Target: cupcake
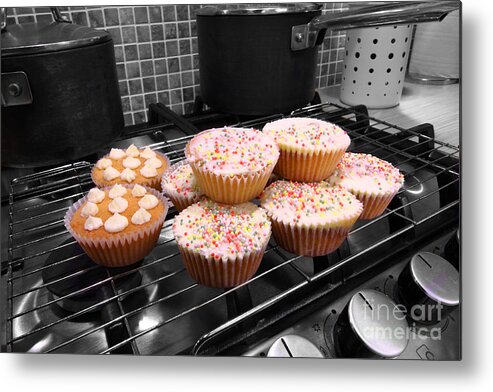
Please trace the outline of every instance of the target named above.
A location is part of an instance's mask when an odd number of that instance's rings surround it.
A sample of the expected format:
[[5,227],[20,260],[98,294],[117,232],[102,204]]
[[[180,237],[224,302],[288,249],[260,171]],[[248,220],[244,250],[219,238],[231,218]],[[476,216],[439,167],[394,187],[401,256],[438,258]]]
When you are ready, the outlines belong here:
[[226,205],[205,199],[188,207],[175,217],[173,228],[174,235],[188,273],[197,281],[206,286],[220,288],[227,288],[236,286],[245,282],[253,276],[258,268],[271,235],[271,224],[264,210],[249,202],[236,205]]
[[364,209],[360,219],[371,219],[377,217],[383,213],[385,209],[404,183],[404,176],[393,165],[386,161],[369,154],[357,153],[346,153],[334,172],[327,180],[333,185],[339,185],[345,188],[356,196],[364,204]]
[[263,129],[264,134],[272,136],[280,148],[280,156],[274,172],[286,179],[303,182],[316,182],[327,178],[333,171],[350,144],[350,139],[346,132],[336,125],[313,118],[285,118],[266,124]]
[[185,159],[173,165],[166,170],[162,178],[161,186],[162,190],[170,199],[175,207],[180,211],[200,200],[203,195],[202,191],[197,183],[191,167]]
[[150,148],[140,149],[132,144],[125,150],[114,148],[111,149],[110,153],[97,161],[92,170],[91,175],[93,181],[98,187],[102,187],[114,185],[118,183],[131,184],[137,184],[151,187],[155,189],[160,190],[161,177],[166,169],[170,166],[168,158],[164,154],[151,150]]
[[70,207],[65,216],[63,224],[93,261],[101,265],[109,267],[120,267],[132,264],[144,258],[154,247],[158,239],[167,211],[167,199],[152,188],[137,185],[125,185],[117,184],[112,187],[100,188],[92,188],[87,195]]
[[279,148],[272,138],[255,129],[229,128],[221,128],[204,131],[195,136],[187,145],[185,151],[188,161],[203,192],[210,198],[218,202],[230,204],[238,204],[251,200],[260,194],[266,185],[279,157]]
[[350,230],[360,215],[363,209],[362,203],[353,195],[342,187],[332,187],[327,182],[313,183],[304,183],[284,181],[277,181],[266,188],[260,198],[262,207],[266,210],[272,222],[272,232],[277,243],[283,248],[294,254],[313,257],[329,254],[338,248],[346,238]]

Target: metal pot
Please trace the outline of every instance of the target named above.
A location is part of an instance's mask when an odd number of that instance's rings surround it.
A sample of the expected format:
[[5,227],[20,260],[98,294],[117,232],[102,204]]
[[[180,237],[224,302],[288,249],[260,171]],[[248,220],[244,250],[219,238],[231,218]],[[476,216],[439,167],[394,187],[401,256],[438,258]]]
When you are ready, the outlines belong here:
[[392,2],[355,9],[345,12],[321,15],[321,5],[310,3],[290,4],[271,6],[259,5],[228,9],[211,6],[199,9],[197,16],[201,95],[204,103],[220,111],[242,115],[264,115],[276,113],[285,113],[305,105],[314,97],[318,46],[322,43],[326,31],[396,24],[440,21],[451,11],[460,7],[460,3],[456,1],[435,2]]
[[38,167],[61,163],[85,157],[99,150],[119,135],[123,128],[123,115],[117,77],[113,42],[109,33],[74,24],[63,18],[56,9],[52,9],[55,22],[6,25],[1,34],[2,100],[1,118],[2,134],[2,166],[19,167]]

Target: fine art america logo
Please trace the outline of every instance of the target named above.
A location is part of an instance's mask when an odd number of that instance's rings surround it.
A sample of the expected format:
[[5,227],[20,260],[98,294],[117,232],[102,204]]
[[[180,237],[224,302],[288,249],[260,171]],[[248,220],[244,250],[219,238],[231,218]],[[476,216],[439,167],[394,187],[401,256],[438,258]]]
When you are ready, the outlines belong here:
[[367,338],[379,340],[386,339],[422,339],[441,340],[442,326],[442,315],[443,305],[439,303],[437,304],[418,304],[413,306],[409,309],[405,306],[401,304],[392,305],[376,303],[371,299],[368,301],[370,306],[365,308],[364,320],[368,322],[363,332]]

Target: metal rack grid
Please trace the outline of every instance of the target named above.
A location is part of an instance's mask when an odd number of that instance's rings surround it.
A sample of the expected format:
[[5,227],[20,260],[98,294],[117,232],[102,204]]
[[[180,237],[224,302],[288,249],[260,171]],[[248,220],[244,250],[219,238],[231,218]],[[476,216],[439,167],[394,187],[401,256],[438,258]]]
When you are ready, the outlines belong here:
[[[121,321],[127,333],[122,340],[98,352],[104,354],[116,352],[124,346],[130,347],[133,354],[140,354],[138,340],[167,325],[218,302],[246,287],[268,278],[281,268],[289,268],[300,277],[298,281],[236,315],[230,315],[198,337],[193,353],[200,352],[200,346],[212,336],[229,329],[253,315],[278,302],[288,295],[337,271],[357,257],[375,249],[459,204],[458,197],[426,217],[416,221],[403,212],[411,204],[431,196],[433,192],[406,204],[387,210],[382,216],[358,226],[351,232],[350,236],[391,216],[398,217],[403,223],[399,229],[380,238],[364,249],[343,259],[321,271],[306,271],[297,264],[303,257],[291,255],[280,249],[272,239],[265,253],[277,254],[279,262],[258,273],[249,281],[237,287],[220,292],[212,291],[198,302],[179,312],[139,331],[131,328],[129,320],[149,308],[178,298],[200,286],[192,281],[175,291],[130,310],[126,310],[122,304],[125,297],[176,277],[186,279],[186,271],[182,266],[151,281],[144,282],[127,290],[119,291],[116,286],[119,279],[127,275],[163,264],[180,255],[177,248],[167,254],[147,259],[141,264],[121,273],[112,274],[107,271],[107,277],[86,287],[80,288],[61,297],[53,298],[14,313],[14,303],[22,300],[26,296],[46,289],[47,284],[40,279],[33,287],[24,288],[23,281],[30,278],[39,278],[45,269],[53,267],[39,262],[54,252],[76,243],[67,233],[63,225],[63,215],[68,207],[87,192],[92,186],[90,175],[91,163],[79,162],[13,180],[9,200],[9,228],[6,285],[7,294],[6,341],[7,351],[18,351],[17,345],[23,341],[48,332],[90,312],[106,303],[115,302],[121,313],[114,318],[90,327],[82,332],[66,337],[63,341],[38,351],[43,352],[63,352],[72,344],[92,334],[97,333]],[[350,137],[382,158],[390,160],[395,157],[417,164],[416,169],[428,168],[438,175],[446,173],[449,179],[446,183],[442,183],[435,192],[457,185],[460,179],[457,161],[451,165],[447,158],[459,159],[459,148],[436,140],[415,130],[408,130],[368,116],[362,108],[347,109],[337,105],[325,103],[293,111],[292,116],[316,117],[335,122],[346,128]],[[19,334],[14,334],[13,323],[23,317],[85,292],[95,290],[107,284],[111,286],[111,295],[100,302],[63,316],[44,325],[35,327]],[[149,145],[153,149],[163,151],[173,163],[183,158],[183,149],[190,136]],[[264,123],[282,117],[278,115],[231,125],[246,127],[261,127]],[[168,236],[161,237],[156,248],[173,246],[174,240]],[[57,260],[56,265],[73,262],[80,255]],[[163,227],[163,232],[169,231],[173,218],[168,218]],[[100,267],[95,265],[74,274],[83,274]],[[400,193],[421,184],[404,185]],[[402,141],[413,141],[413,145],[402,148]],[[73,275],[59,278],[59,280],[74,279]],[[439,156],[433,156],[436,151],[442,152]],[[152,126],[144,132],[153,131]]]

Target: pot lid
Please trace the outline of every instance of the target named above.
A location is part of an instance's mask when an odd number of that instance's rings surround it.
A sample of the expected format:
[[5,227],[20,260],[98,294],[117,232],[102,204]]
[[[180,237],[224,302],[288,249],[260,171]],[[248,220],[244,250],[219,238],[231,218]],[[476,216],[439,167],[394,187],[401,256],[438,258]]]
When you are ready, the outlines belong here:
[[314,3],[273,3],[271,4],[242,4],[219,6],[207,6],[197,10],[197,15],[202,16],[229,15],[267,15],[284,14],[299,13],[317,11],[322,8],[322,4]]
[[88,27],[70,23],[28,23],[7,25],[5,29],[1,33],[1,52],[2,56],[8,56],[25,54],[42,53],[50,52],[86,46],[110,40],[111,36],[108,32],[101,30],[96,30]]

